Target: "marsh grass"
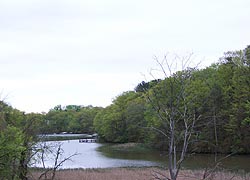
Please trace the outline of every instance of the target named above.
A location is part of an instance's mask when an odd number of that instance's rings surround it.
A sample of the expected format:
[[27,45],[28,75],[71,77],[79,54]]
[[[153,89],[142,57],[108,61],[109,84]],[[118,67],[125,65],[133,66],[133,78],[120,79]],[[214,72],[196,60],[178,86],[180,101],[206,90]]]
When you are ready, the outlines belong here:
[[129,152],[137,153],[137,152],[141,153],[142,152],[149,152],[153,150],[144,144],[140,143],[125,143],[123,144],[110,144],[99,147],[99,151],[104,151],[105,153],[105,150],[112,151]]
[[[75,169],[61,170],[56,172],[56,180],[148,180],[159,179],[168,176],[168,171],[164,169],[160,168],[150,167],[145,167],[141,168],[112,168],[98,169],[100,168],[94,169]],[[206,179],[211,180],[250,180],[250,174],[243,173],[236,173],[221,171],[215,173],[211,176]],[[179,175],[178,180],[201,180],[203,175],[204,171],[200,170],[190,171],[192,170],[182,170]],[[38,179],[38,177],[42,173],[37,170],[31,173],[30,180],[34,180]]]

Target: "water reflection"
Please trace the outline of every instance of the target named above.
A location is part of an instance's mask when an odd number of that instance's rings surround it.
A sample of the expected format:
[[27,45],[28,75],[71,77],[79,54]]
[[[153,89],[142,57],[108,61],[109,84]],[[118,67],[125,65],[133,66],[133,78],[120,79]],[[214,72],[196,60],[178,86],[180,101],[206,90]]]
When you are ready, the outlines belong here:
[[[250,156],[248,155],[238,155],[225,158],[225,155],[219,155],[216,160],[220,160],[221,159],[220,163],[220,167],[225,168],[225,169],[234,171],[243,170],[247,172],[250,172]],[[190,156],[183,164],[185,168],[192,169],[203,169],[208,167],[214,164],[214,157],[213,155],[203,154],[196,154],[191,156]]]
[[[162,166],[166,167],[168,162],[168,158],[166,153],[157,151],[143,152],[142,153],[124,152],[113,151],[112,149],[106,148],[103,152],[104,155],[110,158],[123,159],[132,159],[130,160],[140,159],[150,161],[157,162]],[[242,170],[247,171],[245,172],[250,172],[250,156],[248,155],[241,155],[233,156],[226,158],[225,159],[225,155],[218,155],[216,160],[221,160],[220,163],[219,167],[229,170],[235,171]],[[213,167],[214,165],[215,160],[214,155],[206,154],[191,154],[193,155],[189,155],[183,163],[183,168],[188,169],[204,169],[209,167]]]

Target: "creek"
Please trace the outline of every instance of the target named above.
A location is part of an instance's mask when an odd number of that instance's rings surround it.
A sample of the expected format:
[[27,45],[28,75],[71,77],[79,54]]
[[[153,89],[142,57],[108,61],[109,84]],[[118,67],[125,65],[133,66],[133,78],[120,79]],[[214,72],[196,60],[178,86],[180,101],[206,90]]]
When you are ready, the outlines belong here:
[[[106,144],[94,143],[80,143],[79,140],[65,140],[63,141],[50,141],[46,142],[47,145],[54,146],[60,144],[63,152],[59,159],[59,162],[73,154],[78,153],[69,160],[64,162],[60,168],[64,169],[69,168],[100,168],[123,167],[134,167],[157,166],[167,166],[167,155],[158,151],[147,151],[138,153],[132,152],[106,151],[101,152],[98,148]],[[250,155],[239,155],[226,158],[222,162],[222,166],[227,169],[232,170],[243,170],[246,172],[250,172]],[[214,160],[214,156],[205,154],[194,154],[196,155],[191,155],[183,162],[183,167],[187,169],[198,169],[205,168],[212,164]],[[52,167],[55,161],[55,157],[50,153],[45,159],[45,167]],[[42,167],[42,162],[35,162],[32,166],[38,167]],[[218,159],[223,158],[223,156],[217,157]]]

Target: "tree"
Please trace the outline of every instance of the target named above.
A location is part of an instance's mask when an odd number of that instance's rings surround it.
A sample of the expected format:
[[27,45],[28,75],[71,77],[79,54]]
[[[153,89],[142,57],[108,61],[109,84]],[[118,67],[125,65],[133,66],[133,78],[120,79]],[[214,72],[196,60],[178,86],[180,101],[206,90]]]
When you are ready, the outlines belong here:
[[144,115],[146,109],[145,105],[145,101],[143,97],[142,96],[138,96],[128,102],[127,105],[125,112],[126,119],[127,125],[126,131],[127,131],[128,142],[145,142],[145,131],[144,127],[147,127]]
[[94,120],[94,126],[100,137],[109,142],[123,143],[128,142],[137,142],[143,140],[142,136],[143,130],[138,130],[139,128],[143,129],[142,125],[144,122],[144,100],[140,96],[142,95],[133,91],[129,91],[125,92],[116,98],[113,102],[113,104],[107,107],[103,110],[99,112],[96,116]]
[[75,120],[76,122],[77,120],[76,124],[78,124],[78,132],[82,132],[85,133],[90,134],[94,133],[94,129],[93,122],[96,115],[102,108],[98,107],[89,106],[81,108],[79,112],[77,112]]
[[[67,157],[63,158],[62,157],[62,156],[64,152],[62,148],[62,144],[60,143],[38,142],[36,146],[37,155],[38,159],[35,160],[39,162],[42,164],[43,170],[44,172],[41,173],[39,177],[39,180],[41,179],[48,180],[54,180],[56,176],[56,172],[63,164],[65,162],[69,160],[72,160],[70,159],[74,156],[80,155],[77,153],[75,153]],[[53,158],[54,163],[52,167],[47,167],[45,162],[49,159],[52,160]]]
[[0,139],[0,177],[4,179],[16,179],[27,180],[28,167],[28,163],[29,163],[33,155],[33,146],[37,141],[37,134],[42,121],[39,114],[25,114],[25,113],[13,108],[2,101],[0,101],[0,122],[1,126]]
[[21,152],[25,149],[21,145],[23,141],[23,135],[21,131],[17,128],[10,126],[8,126],[8,127],[0,132],[0,179],[14,179],[18,178],[19,172],[19,165],[18,161],[21,157]]
[[[194,108],[192,108],[194,103],[193,100],[195,95],[188,93],[187,89],[192,79],[193,69],[185,67],[190,61],[191,56],[181,59],[182,67],[181,65],[182,70],[172,74],[173,68],[178,69],[176,61],[180,60],[178,57],[174,58],[175,62],[170,63],[165,55],[165,57],[161,63],[156,59],[161,71],[164,75],[165,79],[155,86],[148,92],[147,96],[149,101],[156,112],[162,125],[161,128],[150,127],[153,129],[162,134],[168,141],[168,167],[170,175],[170,179],[176,180],[180,169],[184,160],[185,160],[188,147],[194,128],[195,123],[200,117],[196,117],[196,113]],[[177,152],[180,151],[180,157],[178,157]],[[167,69],[163,66],[167,65]],[[176,63],[174,68],[173,63]]]
[[248,151],[248,142],[250,138],[249,131],[249,127],[248,123],[244,123],[249,119],[248,108],[248,103],[250,99],[250,78],[249,73],[250,75],[249,52],[249,47],[242,51],[238,51],[230,52],[226,53],[224,57],[221,58],[222,62],[221,63],[221,68],[228,70],[227,72],[230,73],[230,80],[225,86],[227,91],[223,91],[228,94],[225,98],[227,98],[229,107],[228,108],[228,115],[229,115],[227,124],[225,126],[225,132],[229,135],[227,139],[227,143],[231,152],[244,153]]

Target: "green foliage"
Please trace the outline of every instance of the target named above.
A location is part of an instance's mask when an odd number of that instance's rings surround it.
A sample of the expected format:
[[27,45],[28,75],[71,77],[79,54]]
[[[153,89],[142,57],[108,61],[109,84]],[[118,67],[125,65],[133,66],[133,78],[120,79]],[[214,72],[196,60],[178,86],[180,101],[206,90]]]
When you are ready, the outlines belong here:
[[136,93],[132,91],[124,93],[116,98],[113,102],[113,104],[109,106],[102,111],[98,113],[94,120],[94,126],[100,137],[109,142],[137,142],[142,140],[144,136],[143,136],[145,124],[144,117],[144,110],[145,112],[144,104],[145,102],[140,93]]
[[18,161],[21,157],[21,152],[26,148],[22,146],[24,137],[22,133],[18,128],[10,126],[7,126],[4,130],[0,132],[0,177],[6,179],[14,179],[18,178],[18,169],[19,165]]
[[44,117],[44,124],[47,124],[42,128],[42,132],[46,134],[47,133],[59,133],[63,132],[82,133],[90,133],[88,134],[94,133],[93,121],[96,115],[102,108],[98,107],[88,106],[86,107],[74,105],[69,105],[65,107],[60,106],[62,105],[57,105],[57,106],[50,110]]
[[42,125],[42,121],[43,117],[41,114],[25,114],[25,113],[13,108],[2,101],[0,101],[0,162],[0,179],[23,179],[21,180],[27,179],[28,168],[28,164],[32,156],[33,150],[33,144],[36,143],[37,138],[37,134],[38,134]]
[[[182,119],[181,114],[177,113],[182,111],[184,107],[188,107],[188,114],[196,117],[200,117],[196,124],[194,131],[192,142],[196,142],[191,145],[189,150],[193,150],[197,152],[212,152],[217,151],[223,153],[233,152],[242,153],[250,153],[250,148],[249,144],[250,138],[250,71],[250,45],[246,49],[238,51],[232,51],[225,53],[219,62],[201,70],[188,68],[182,71],[177,72],[163,80],[154,80],[150,82],[142,82],[136,86],[135,92],[126,92],[116,98],[111,105],[98,113],[94,121],[94,127],[101,137],[107,141],[112,142],[146,142],[157,148],[166,147],[167,141],[159,132],[157,133],[150,130],[153,127],[163,132],[167,132],[168,124],[164,123],[159,119],[164,117],[167,113],[163,111],[174,112],[175,119]],[[184,91],[184,97],[179,96],[181,91]],[[169,109],[174,107],[176,110]],[[183,127],[179,125],[180,130]]]

